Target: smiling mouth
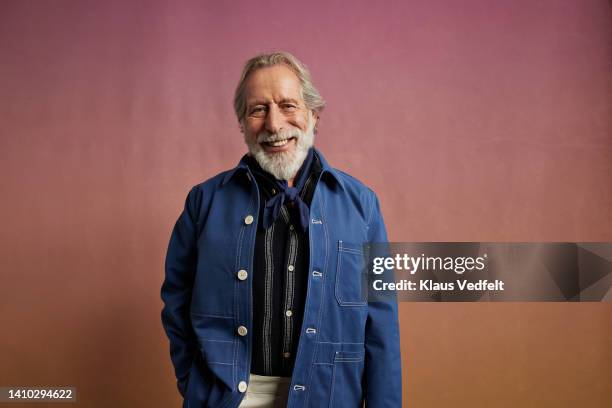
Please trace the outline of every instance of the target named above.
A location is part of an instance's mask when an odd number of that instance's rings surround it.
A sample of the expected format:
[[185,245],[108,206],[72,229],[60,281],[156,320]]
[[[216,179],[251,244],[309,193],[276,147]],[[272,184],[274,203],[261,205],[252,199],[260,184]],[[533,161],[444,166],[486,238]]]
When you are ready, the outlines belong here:
[[285,139],[269,142],[263,142],[264,145],[270,147],[280,147],[284,146],[289,143],[292,139],[296,139],[294,137],[290,137],[292,138]]

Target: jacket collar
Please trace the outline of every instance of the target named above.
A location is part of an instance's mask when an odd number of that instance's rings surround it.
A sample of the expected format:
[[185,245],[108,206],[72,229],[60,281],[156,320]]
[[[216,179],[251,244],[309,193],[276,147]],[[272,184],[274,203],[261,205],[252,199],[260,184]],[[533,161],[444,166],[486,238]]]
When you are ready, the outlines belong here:
[[[343,189],[345,189],[344,182],[338,170],[335,169],[329,165],[327,161],[318,149],[313,148],[315,153],[320,160],[322,168],[322,172],[321,176],[326,173],[330,175],[329,179],[333,180]],[[221,185],[222,187],[230,181],[236,174],[246,172],[249,176],[253,178],[248,167],[247,160],[248,155],[245,154],[241,159],[237,165],[237,166],[227,172],[223,178]]]

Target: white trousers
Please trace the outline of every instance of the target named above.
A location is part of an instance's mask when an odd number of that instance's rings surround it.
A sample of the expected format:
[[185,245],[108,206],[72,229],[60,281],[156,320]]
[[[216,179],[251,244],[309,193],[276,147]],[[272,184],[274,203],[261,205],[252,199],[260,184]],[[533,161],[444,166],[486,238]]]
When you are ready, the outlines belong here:
[[286,408],[290,384],[291,382],[291,377],[269,376],[263,376],[250,373],[246,394],[238,408]]

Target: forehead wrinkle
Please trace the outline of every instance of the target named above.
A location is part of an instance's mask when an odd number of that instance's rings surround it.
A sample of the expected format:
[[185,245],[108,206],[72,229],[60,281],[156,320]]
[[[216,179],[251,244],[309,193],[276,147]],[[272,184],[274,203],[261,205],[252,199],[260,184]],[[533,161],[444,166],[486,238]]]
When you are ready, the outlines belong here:
[[[302,91],[302,86],[297,76],[289,68],[283,67],[279,70],[277,66],[263,68],[252,73],[246,87],[247,95],[247,104],[250,105],[262,103],[265,104],[272,102],[278,103],[284,100],[292,99],[298,102],[303,102]],[[276,68],[274,75],[271,71]]]
[[282,101],[291,100],[298,102],[304,101],[299,88],[296,90],[289,87],[280,86],[275,88],[260,88],[253,93],[251,89],[248,93],[247,101],[250,103],[265,103],[274,102],[278,103]]

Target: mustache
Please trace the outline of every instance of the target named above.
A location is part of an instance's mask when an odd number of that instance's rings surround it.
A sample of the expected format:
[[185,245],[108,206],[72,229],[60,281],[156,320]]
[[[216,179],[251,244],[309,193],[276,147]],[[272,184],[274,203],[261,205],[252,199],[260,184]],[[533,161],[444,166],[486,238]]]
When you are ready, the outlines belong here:
[[264,130],[258,133],[257,140],[258,143],[273,142],[293,138],[293,137],[298,138],[302,135],[301,131],[298,129],[289,129],[287,130],[282,130],[276,133],[270,133]]

